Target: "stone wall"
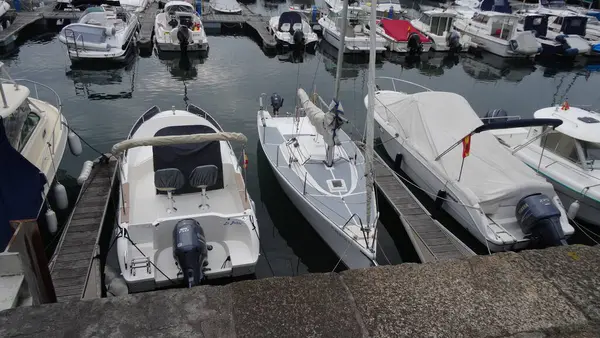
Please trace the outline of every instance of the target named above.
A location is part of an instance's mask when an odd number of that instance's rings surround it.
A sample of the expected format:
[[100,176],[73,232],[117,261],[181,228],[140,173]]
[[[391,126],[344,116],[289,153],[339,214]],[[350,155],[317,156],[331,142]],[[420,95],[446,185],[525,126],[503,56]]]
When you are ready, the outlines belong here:
[[282,277],[240,282],[218,287],[204,286],[191,289],[174,289],[98,300],[53,304],[29,308],[21,308],[0,312],[0,337],[28,336],[51,337],[338,337],[420,337],[427,336],[450,337],[598,337],[600,333],[600,247],[570,246],[543,250],[473,257],[469,259],[427,264],[407,264],[324,274],[313,274],[296,277]]

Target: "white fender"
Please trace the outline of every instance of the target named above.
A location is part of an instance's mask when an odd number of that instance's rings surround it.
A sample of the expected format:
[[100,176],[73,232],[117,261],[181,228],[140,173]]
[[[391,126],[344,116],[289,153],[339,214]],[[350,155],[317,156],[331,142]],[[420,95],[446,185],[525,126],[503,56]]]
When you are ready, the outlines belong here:
[[57,218],[55,212],[51,209],[49,207],[45,214],[45,218],[47,223],[48,229],[48,230],[51,234],[55,234],[57,230]]
[[82,146],[81,141],[77,135],[73,132],[69,130],[68,137],[68,142],[71,153],[75,156],[79,156],[82,152]]
[[81,185],[88,179],[90,174],[93,167],[93,162],[89,160],[84,162],[81,172],[77,180],[77,184]]
[[54,198],[56,202],[56,207],[61,210],[64,210],[68,208],[69,204],[68,200],[68,196],[65,188],[60,182],[56,181],[53,188],[53,192]]

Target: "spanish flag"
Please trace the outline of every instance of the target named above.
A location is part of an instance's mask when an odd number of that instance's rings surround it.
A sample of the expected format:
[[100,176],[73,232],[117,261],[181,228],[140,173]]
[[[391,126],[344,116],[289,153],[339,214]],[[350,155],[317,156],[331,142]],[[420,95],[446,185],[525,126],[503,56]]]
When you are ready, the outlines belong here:
[[463,146],[463,150],[462,157],[463,159],[470,155],[471,137],[470,133],[469,135],[465,136],[465,137],[462,141]]
[[244,161],[243,166],[244,164],[244,169],[247,169],[248,163],[248,157],[246,153],[244,151]]
[[568,105],[568,101],[565,101],[561,107],[561,110],[569,110],[570,108],[569,103]]

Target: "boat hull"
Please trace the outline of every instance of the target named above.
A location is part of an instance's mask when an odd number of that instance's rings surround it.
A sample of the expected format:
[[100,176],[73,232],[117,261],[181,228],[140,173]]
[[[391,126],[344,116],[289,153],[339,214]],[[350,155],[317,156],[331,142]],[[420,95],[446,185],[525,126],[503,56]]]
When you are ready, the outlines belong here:
[[[352,241],[352,240],[339,229],[338,225],[334,224],[309,202],[305,199],[303,195],[293,187],[279,171],[277,167],[269,156],[266,156],[278,182],[290,200],[312,227],[348,268],[353,269],[370,267],[374,265],[373,260],[360,250]],[[263,141],[265,136],[261,127],[260,115],[258,118],[258,129],[260,142],[262,151],[266,154]]]

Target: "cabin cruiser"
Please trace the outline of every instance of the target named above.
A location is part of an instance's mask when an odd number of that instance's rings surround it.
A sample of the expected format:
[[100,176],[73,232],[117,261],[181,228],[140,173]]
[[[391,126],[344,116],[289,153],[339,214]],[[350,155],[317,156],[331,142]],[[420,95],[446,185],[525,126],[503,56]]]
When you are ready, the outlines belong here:
[[212,10],[216,13],[237,14],[242,14],[242,9],[236,0],[210,0],[209,5]]
[[[454,93],[428,91],[411,94],[387,90],[378,90],[375,96],[375,121],[384,147],[387,153],[414,182],[475,237],[493,252],[531,247],[561,245],[566,243],[565,239],[575,230],[570,226],[564,209],[552,186],[525,165],[502,145],[489,130],[497,126],[485,125],[462,96]],[[540,121],[538,122],[559,123],[555,121]]]
[[[331,8],[328,14],[322,16],[318,21],[322,31],[323,39],[337,48],[341,48],[340,44],[343,25],[346,25],[346,33],[344,47],[344,53],[369,53],[369,32],[365,25],[366,14],[361,7],[357,6],[348,7],[347,22],[342,22],[342,7]],[[381,53],[386,50],[385,46],[386,40],[378,35],[376,40],[376,44],[375,48],[377,53]]]
[[388,49],[391,51],[401,53],[407,53],[411,55],[417,55],[423,52],[428,52],[431,47],[432,43],[430,39],[411,24],[409,20],[391,19],[383,19],[378,22],[377,33],[386,40]]
[[548,32],[549,35],[558,36],[564,35],[573,40],[578,39],[582,42],[587,42],[591,49],[590,54],[596,54],[600,53],[600,32],[592,31],[589,35],[587,27],[588,17],[583,15],[568,11],[556,11],[544,9],[539,9],[538,13],[549,15]]
[[589,43],[578,35],[572,35],[572,30],[565,26],[566,33],[562,34],[548,31],[548,16],[543,14],[527,13],[520,17],[519,31],[533,31],[538,41],[542,46],[542,55],[549,55],[571,56],[582,55],[586,55],[590,53],[590,48]]
[[431,40],[431,49],[442,52],[447,51],[457,52],[463,50],[463,43],[460,35],[453,27],[453,22],[458,15],[457,11],[440,9],[439,8],[426,11],[423,12],[419,18],[411,21],[411,24],[425,35]]
[[129,52],[133,49],[135,40],[140,28],[140,24],[136,15],[130,13],[119,7],[114,7],[105,5],[95,7],[91,7],[85,10],[78,22],[67,25],[61,31],[59,35],[59,40],[66,45],[69,58],[73,61],[95,61],[100,59],[116,61],[125,61]]
[[301,14],[295,11],[289,11],[283,13],[279,16],[272,17],[269,21],[268,30],[275,38],[280,45],[285,46],[294,46],[292,47],[304,46],[305,48],[314,50],[318,41],[318,38],[306,20],[302,16]]
[[461,18],[454,21],[454,27],[462,34],[464,39],[468,38],[470,45],[503,57],[524,58],[528,58],[533,57],[542,51],[541,44],[537,41],[534,33],[530,31],[517,32],[518,17],[514,15],[505,13],[486,11],[481,11],[474,14],[472,18]]
[[[2,105],[0,109],[0,156],[2,163],[0,171],[4,180],[0,190],[11,191],[11,202],[5,199],[2,208],[10,208],[10,210],[0,210],[0,223],[5,222],[4,215],[8,216],[8,220],[36,219],[44,207],[46,207],[45,218],[49,233],[54,234],[57,230],[57,222],[56,215],[46,200],[48,194],[53,194],[56,208],[65,210],[69,206],[67,194],[64,186],[55,180],[67,143],[75,156],[82,153],[81,143],[78,137],[68,129],[67,122],[61,110],[62,105],[59,95],[48,86],[30,80],[12,80],[3,63],[0,62],[0,90]],[[55,102],[49,103],[38,98],[38,94],[54,98]],[[14,199],[20,201],[16,207],[10,207]],[[35,96],[30,92],[30,88],[35,91]]]
[[154,37],[155,43],[159,51],[163,52],[168,51],[178,51],[182,52],[191,51],[208,51],[209,46],[207,37],[200,17],[196,12],[193,6],[189,2],[176,0],[167,2],[163,9],[156,15],[154,33]]
[[254,273],[259,256],[259,237],[254,204],[247,191],[242,168],[239,164],[230,142],[247,142],[243,134],[225,132],[208,113],[196,106],[189,104],[186,110],[173,109],[162,112],[156,105],[143,114],[134,125],[126,140],[113,146],[112,153],[119,158],[121,190],[120,196],[116,245],[121,272],[130,292],[148,291],[163,287],[183,285],[190,287],[200,284],[206,279],[242,276]]
[[[378,0],[377,3],[376,12],[378,17],[392,19],[398,19],[407,12],[403,9],[401,5],[400,0]],[[370,14],[370,4],[367,0],[367,4],[363,6],[364,11]]]
[[600,114],[595,112],[569,106],[568,101],[561,105],[540,109],[534,113],[534,119],[541,119],[549,118],[562,120],[562,124],[555,128],[532,127],[528,128],[517,128],[494,131],[499,140],[510,149],[513,154],[538,173],[547,178],[549,182],[553,184],[563,204],[568,210],[569,219],[576,218],[600,227]]

